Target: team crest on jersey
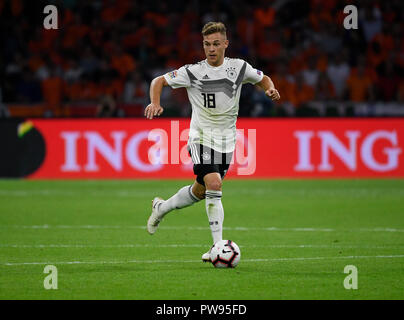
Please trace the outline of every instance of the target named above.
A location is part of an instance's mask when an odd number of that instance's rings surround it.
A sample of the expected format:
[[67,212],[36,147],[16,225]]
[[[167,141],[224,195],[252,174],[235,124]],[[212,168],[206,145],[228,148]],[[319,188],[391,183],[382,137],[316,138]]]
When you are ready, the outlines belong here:
[[205,151],[205,152],[202,153],[202,159],[206,161],[210,160],[210,154],[209,153]]
[[257,73],[260,77],[262,73],[262,71],[258,70],[257,70]]
[[170,72],[169,71],[168,75],[171,79],[175,78],[177,75],[177,70],[174,71]]
[[226,69],[227,74],[228,78],[233,79],[235,79],[237,75],[236,69],[234,67],[230,67]]
[[219,79],[211,80],[199,79],[188,69],[190,68],[185,68],[191,84],[191,87],[199,90],[203,93],[221,92],[230,98],[233,98],[236,94],[238,89],[242,84],[243,79],[246,69],[247,64],[245,61],[243,65],[238,73],[234,67],[230,67],[226,70],[228,77]]

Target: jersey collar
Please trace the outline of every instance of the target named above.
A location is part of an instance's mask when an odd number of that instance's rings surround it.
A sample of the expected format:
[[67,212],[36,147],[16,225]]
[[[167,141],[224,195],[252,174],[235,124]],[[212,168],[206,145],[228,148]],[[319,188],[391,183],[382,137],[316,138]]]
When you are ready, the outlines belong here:
[[224,60],[222,64],[218,66],[211,66],[208,62],[206,58],[205,60],[206,64],[210,69],[214,70],[218,70],[222,68],[227,62],[226,56],[225,58],[224,56]]

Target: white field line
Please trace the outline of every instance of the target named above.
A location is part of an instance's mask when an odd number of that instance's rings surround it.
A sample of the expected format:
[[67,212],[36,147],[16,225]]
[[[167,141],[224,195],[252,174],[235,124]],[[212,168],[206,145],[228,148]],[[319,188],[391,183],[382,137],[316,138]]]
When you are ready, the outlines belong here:
[[307,257],[285,258],[279,258],[257,259],[247,259],[242,261],[255,262],[261,262],[282,261],[295,261],[316,260],[330,260],[351,259],[373,259],[394,258],[404,258],[404,255],[378,255],[374,256],[347,256],[325,257]]
[[[44,224],[46,225],[0,225],[0,228],[32,229],[146,229],[146,226],[126,225],[60,225],[50,225]],[[223,227],[224,230],[247,231],[312,231],[329,232],[334,231],[334,229],[326,228],[288,228],[268,227],[264,228],[252,227]],[[189,226],[162,226],[158,228],[172,230],[210,230],[209,227]]]
[[[237,231],[274,231],[319,232],[389,232],[404,233],[404,229],[391,228],[385,227],[366,228],[348,229],[318,228],[310,227],[289,228],[269,227],[223,227],[224,230]],[[126,225],[51,225],[46,224],[42,225],[0,225],[0,228],[31,229],[146,229],[146,226]],[[209,230],[209,227],[187,226],[161,226],[160,229],[175,230]]]
[[[205,244],[130,244],[102,245],[94,244],[96,245],[80,244],[0,244],[0,248],[37,248],[41,249],[50,248],[117,248],[205,248],[209,246]],[[284,244],[273,245],[267,244],[269,245],[240,245],[239,248],[295,248],[338,249],[404,249],[404,245],[381,245],[377,246],[373,245],[327,245],[305,244],[284,245]]]
[[[55,265],[63,265],[86,264],[128,264],[137,263],[154,264],[161,263],[168,264],[173,263],[177,264],[186,263],[201,263],[201,260],[128,260],[126,261],[64,261],[54,262],[50,261],[42,262],[4,262],[0,263],[1,266],[13,266],[36,265],[46,265],[50,264]],[[404,255],[377,255],[375,256],[345,256],[323,257],[307,257],[285,258],[252,259],[244,259],[243,262],[268,262],[291,261],[299,261],[322,260],[338,260],[361,259],[385,259],[404,258]]]

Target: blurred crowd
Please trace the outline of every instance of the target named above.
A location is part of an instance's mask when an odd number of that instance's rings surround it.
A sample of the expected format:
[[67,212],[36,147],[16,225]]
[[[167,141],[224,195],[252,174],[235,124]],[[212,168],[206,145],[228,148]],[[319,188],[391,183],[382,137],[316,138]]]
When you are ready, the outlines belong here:
[[[230,44],[226,56],[242,58],[272,78],[281,94],[281,102],[274,104],[265,98],[264,94],[253,86],[244,85],[240,102],[240,116],[271,116],[304,115],[314,100],[329,105],[338,102],[356,103],[395,102],[404,105],[404,18],[404,4],[402,0],[351,0],[270,0],[258,1],[226,0],[182,1],[80,0],[46,1],[0,0],[1,50],[0,55],[1,99],[5,105],[45,103],[48,116],[63,116],[67,105],[97,105],[96,116],[126,116],[121,105],[143,108],[149,103],[148,92],[150,81],[157,76],[186,64],[204,60],[201,32],[202,26],[209,21],[223,21],[227,27]],[[164,88],[162,102],[167,116],[189,116],[191,109],[184,89],[172,90]],[[58,30],[46,30],[43,26],[43,7],[53,3],[58,9]],[[359,12],[359,29],[345,30],[343,24],[345,16],[342,9],[349,4],[355,5]]]

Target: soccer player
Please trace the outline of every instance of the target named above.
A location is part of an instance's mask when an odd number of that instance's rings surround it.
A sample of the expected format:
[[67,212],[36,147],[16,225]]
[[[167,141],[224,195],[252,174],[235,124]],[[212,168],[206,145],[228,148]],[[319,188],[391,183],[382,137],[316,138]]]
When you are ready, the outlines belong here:
[[[164,86],[169,86],[174,89],[182,87],[186,88],[192,108],[192,114],[187,147],[193,163],[193,170],[197,180],[191,185],[184,186],[175,194],[167,200],[156,197],[152,202],[152,212],[147,223],[147,230],[150,234],[154,234],[165,215],[175,209],[185,208],[205,198],[206,210],[213,240],[213,244],[222,239],[222,232],[224,216],[224,211],[222,203],[222,181],[229,167],[236,141],[236,124],[242,83],[252,83],[264,90],[266,95],[273,100],[279,100],[280,96],[271,79],[243,60],[225,57],[225,51],[229,44],[224,24],[220,22],[209,22],[202,28],[203,44],[206,59],[195,64],[186,65],[176,70],[155,78],[151,83],[150,90],[151,103],[145,108],[144,116],[148,119],[162,115],[163,108],[160,104],[160,97]],[[203,261],[210,261],[210,250],[201,256]]]

